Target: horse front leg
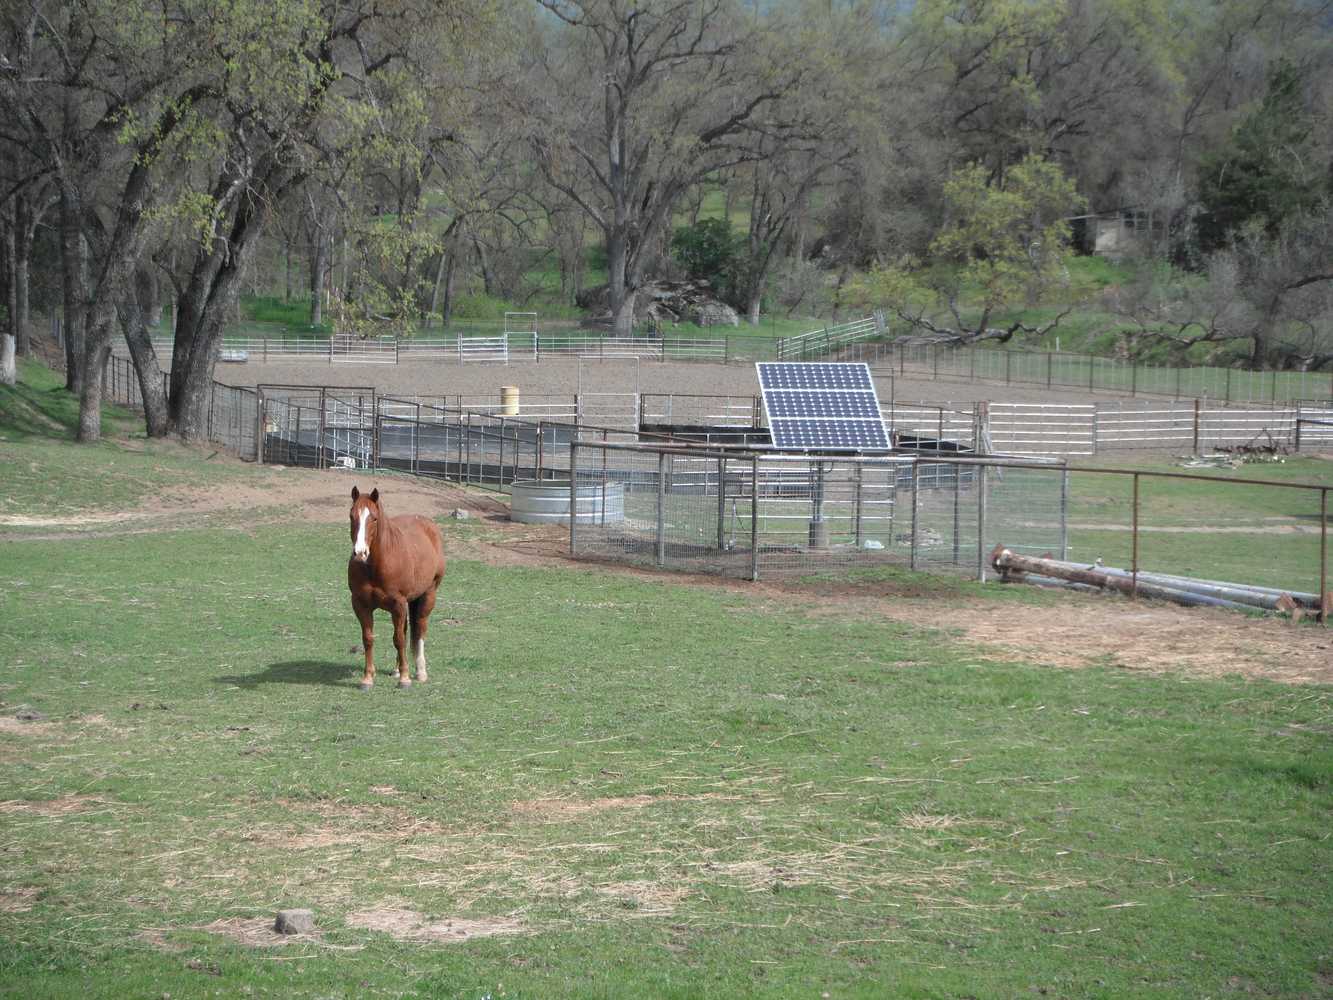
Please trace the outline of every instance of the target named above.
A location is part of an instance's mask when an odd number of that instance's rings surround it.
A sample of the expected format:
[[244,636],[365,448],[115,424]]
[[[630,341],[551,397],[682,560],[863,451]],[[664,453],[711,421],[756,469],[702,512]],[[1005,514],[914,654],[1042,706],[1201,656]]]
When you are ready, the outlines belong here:
[[363,605],[354,599],[353,607],[361,627],[365,664],[363,677],[360,683],[360,690],[364,692],[370,690],[374,682],[375,670],[373,659],[373,647],[374,643],[373,628],[373,607]]
[[394,631],[394,640],[397,656],[397,687],[402,688],[410,686],[411,682],[409,675],[406,651],[407,647],[408,607],[407,601],[400,598],[395,602],[391,611]]

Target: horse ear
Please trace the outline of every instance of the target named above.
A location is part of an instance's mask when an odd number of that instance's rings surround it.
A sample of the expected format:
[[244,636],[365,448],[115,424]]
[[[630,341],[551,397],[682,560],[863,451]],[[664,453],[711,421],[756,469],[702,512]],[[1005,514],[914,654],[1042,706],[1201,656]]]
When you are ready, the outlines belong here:
[[379,495],[378,488],[374,488],[370,496],[371,501],[377,503],[379,502]]
[[355,484],[352,488],[351,495],[353,502],[359,497],[359,491]]

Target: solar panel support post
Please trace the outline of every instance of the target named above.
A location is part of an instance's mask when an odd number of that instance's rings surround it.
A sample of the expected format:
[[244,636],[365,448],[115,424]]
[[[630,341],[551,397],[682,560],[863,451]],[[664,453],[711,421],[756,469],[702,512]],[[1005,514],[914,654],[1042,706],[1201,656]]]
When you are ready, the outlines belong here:
[[656,502],[656,564],[661,568],[665,563],[665,504],[668,455],[663,451],[658,457],[657,493]]
[[725,524],[725,506],[726,492],[725,488],[727,459],[719,456],[717,469],[718,481],[717,534],[717,546],[720,551],[725,550],[726,545]]
[[864,550],[863,499],[864,462],[858,461],[855,466],[854,493],[854,520],[855,544],[858,550]]
[[811,467],[811,493],[812,509],[808,532],[809,548],[814,549],[826,549],[829,545],[828,525],[823,516],[824,486],[824,462],[814,462]]
[[757,455],[751,459],[751,534],[750,539],[751,555],[750,578],[754,581],[759,580],[758,517],[759,487],[759,460]]
[[919,501],[919,459],[914,459],[911,465],[911,509],[910,532],[909,567],[912,571],[917,569],[918,541]]

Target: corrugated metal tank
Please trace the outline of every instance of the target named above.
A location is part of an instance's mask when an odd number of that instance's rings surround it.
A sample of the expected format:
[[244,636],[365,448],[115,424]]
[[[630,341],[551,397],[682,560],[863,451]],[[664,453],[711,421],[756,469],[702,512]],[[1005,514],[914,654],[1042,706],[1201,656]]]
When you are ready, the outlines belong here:
[[[526,523],[568,523],[570,514],[571,485],[569,480],[518,480],[511,485],[511,520]],[[579,486],[577,494],[577,524],[599,524],[605,522],[619,522],[624,520],[624,506],[623,483],[608,482],[604,484],[595,483]]]

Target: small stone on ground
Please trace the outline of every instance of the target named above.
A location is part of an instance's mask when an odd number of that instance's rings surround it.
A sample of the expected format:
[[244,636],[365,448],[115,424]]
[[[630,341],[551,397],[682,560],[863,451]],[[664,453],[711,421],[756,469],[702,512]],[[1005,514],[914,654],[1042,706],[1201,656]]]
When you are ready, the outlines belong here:
[[315,925],[312,911],[308,909],[291,909],[277,911],[274,929],[280,934],[309,934],[315,932]]

